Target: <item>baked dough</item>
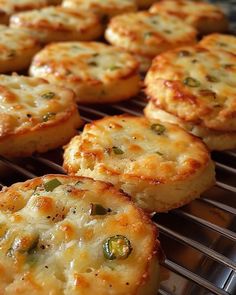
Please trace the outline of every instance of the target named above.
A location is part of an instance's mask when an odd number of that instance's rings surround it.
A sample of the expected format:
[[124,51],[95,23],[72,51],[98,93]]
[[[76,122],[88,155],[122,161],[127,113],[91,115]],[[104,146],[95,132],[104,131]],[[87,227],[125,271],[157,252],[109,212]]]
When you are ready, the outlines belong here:
[[47,46],[34,57],[30,70],[30,75],[47,79],[51,83],[56,84],[61,86],[65,85],[76,93],[78,103],[110,103],[127,99],[137,94],[140,88],[140,78],[138,74],[139,65],[134,57],[118,48],[101,43],[95,42],[67,42],[51,44]]
[[89,13],[79,12],[58,6],[52,6],[37,10],[33,10],[16,14],[11,17],[10,22],[10,26],[14,28],[18,28],[23,29],[28,31],[35,37],[43,43],[46,43],[60,41],[89,41],[94,40],[101,36],[103,32],[103,27],[98,17],[93,14]]
[[100,180],[105,180],[110,182],[130,195],[137,204],[145,210],[149,212],[158,212],[167,211],[181,206],[200,196],[201,193],[214,184],[214,166],[211,160],[209,152],[201,140],[191,135],[178,126],[171,124],[159,121],[154,124],[149,122],[146,118],[124,115],[104,118],[86,125],[82,133],[72,139],[65,149],[64,158],[64,168],[69,174],[85,176]]
[[0,75],[0,114],[1,118],[0,123],[0,155],[12,157],[17,157],[28,156],[35,152],[44,152],[62,145],[68,142],[70,138],[76,134],[76,128],[81,125],[81,121],[77,109],[73,92],[67,89],[53,85],[42,79],[19,76],[12,76]]
[[140,9],[144,9],[150,7],[154,2],[155,4],[156,0],[136,0],[136,2],[138,6]]
[[165,12],[169,14],[177,17],[196,28],[200,34],[209,34],[213,32],[224,32],[228,30],[229,24],[226,16],[223,12],[218,6],[208,3],[199,1],[179,0],[161,0],[156,3],[150,8],[150,12],[154,13]]
[[146,12],[128,13],[112,18],[105,32],[105,38],[110,43],[136,55],[140,55],[140,56],[150,60],[162,52],[170,49],[184,45],[193,45],[196,41],[196,30],[177,18],[163,13],[155,15],[145,11]]
[[[148,113],[153,112],[153,108],[157,107],[177,117],[182,120],[184,125],[188,124],[199,130],[195,134],[199,136],[203,132],[205,133],[204,137],[214,135],[215,139],[220,141],[213,144],[208,142],[208,146],[212,149],[228,149],[230,138],[232,139],[232,144],[231,148],[235,147],[236,121],[236,93],[235,89],[236,83],[236,56],[225,51],[219,50],[210,50],[197,46],[195,47],[185,47],[173,50],[162,54],[156,57],[145,79],[146,93],[152,101],[151,109]],[[227,143],[221,140],[226,134],[229,139]],[[151,114],[147,116],[151,119]]]
[[94,294],[127,295],[155,295],[159,284],[159,256],[160,249],[157,239],[157,230],[146,215],[131,202],[127,196],[113,188],[112,185],[90,179],[58,175],[48,175],[21,183],[17,183],[8,188],[4,188],[0,195],[0,216],[1,220],[0,235],[0,268],[1,272],[0,289],[5,295],[26,294],[43,295],[47,294],[60,295],[90,295]]
[[232,35],[219,34],[215,33],[204,37],[199,43],[200,46],[208,49],[213,50],[217,49],[227,51],[236,55],[236,36]]
[[20,11],[30,10],[34,9],[38,9],[46,6],[49,4],[55,4],[53,3],[58,2],[60,1],[50,0],[0,0],[0,24],[8,24],[9,19],[11,15]]
[[135,11],[137,8],[135,2],[135,0],[64,0],[62,4],[65,7],[76,9],[78,9],[78,11],[88,11],[93,12],[102,17],[106,23],[106,19],[125,12]]
[[20,29],[14,29],[0,24],[0,73],[4,73],[9,72],[22,70],[26,69],[29,65],[34,54],[40,50],[40,46],[37,40],[30,35],[29,33],[25,32]]

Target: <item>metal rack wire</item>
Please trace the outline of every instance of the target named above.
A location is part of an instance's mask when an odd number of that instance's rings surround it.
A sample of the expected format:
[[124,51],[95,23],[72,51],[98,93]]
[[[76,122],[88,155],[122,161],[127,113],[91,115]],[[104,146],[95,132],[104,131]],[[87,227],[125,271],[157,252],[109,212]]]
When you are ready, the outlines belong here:
[[[199,199],[184,207],[172,211],[168,213],[157,214],[152,218],[159,228],[160,234],[160,239],[166,254],[166,258],[162,266],[163,280],[158,294],[165,295],[188,295],[217,294],[221,295],[232,294],[236,294],[236,217],[236,152],[225,152],[223,153],[213,153],[213,158],[216,162],[216,168],[217,182],[216,186],[207,192]],[[62,150],[59,149],[42,155],[36,155],[29,158],[19,159],[14,161],[0,157],[0,186],[9,185],[14,182],[23,180],[48,173],[65,173],[61,166],[62,162]],[[119,104],[115,104],[108,106],[80,106],[81,116],[86,123],[104,116],[125,113],[136,115],[142,114],[142,110],[146,103],[142,95],[140,97]]]

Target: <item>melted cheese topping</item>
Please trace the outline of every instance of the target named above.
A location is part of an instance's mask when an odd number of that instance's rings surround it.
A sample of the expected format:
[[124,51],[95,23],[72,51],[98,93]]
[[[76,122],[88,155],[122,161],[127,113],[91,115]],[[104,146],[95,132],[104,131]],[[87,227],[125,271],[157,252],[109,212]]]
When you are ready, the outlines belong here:
[[0,10],[10,15],[14,13],[19,11],[35,9],[43,7],[47,5],[49,1],[45,0],[36,0],[38,1],[32,0],[0,0]]
[[184,19],[187,23],[195,25],[193,24],[201,18],[203,22],[205,18],[215,18],[216,20],[222,17],[223,13],[220,8],[214,5],[208,3],[202,2],[183,0],[179,0],[175,1],[171,0],[162,0],[157,3],[156,3],[150,8],[150,12],[154,13],[158,13],[161,11],[169,13],[179,18]]
[[84,11],[84,10],[88,11],[92,11],[99,14],[112,16],[117,14],[136,10],[135,0],[85,0],[87,1],[81,0],[64,0],[63,2],[63,6],[66,7],[71,8],[75,8]]
[[24,50],[30,49],[35,47],[36,45],[35,39],[31,37],[28,33],[22,31],[22,30],[10,28],[6,27],[7,26],[0,25],[0,37],[1,35],[0,44],[0,56],[1,60],[10,59],[18,55],[21,55]]
[[207,36],[203,38],[199,44],[201,46],[208,49],[213,50],[217,49],[226,51],[231,53],[236,54],[236,37],[232,35],[216,34],[216,33]]
[[2,25],[0,25],[0,61],[5,61],[10,60],[16,57],[19,57],[27,50],[38,48],[38,45],[36,41],[30,34],[19,29],[10,28]]
[[96,83],[108,83],[113,80],[125,78],[132,73],[136,72],[138,68],[138,64],[135,58],[119,49],[101,43],[91,42],[68,42],[64,43],[57,43],[48,46],[36,55],[32,63],[30,71],[33,76],[44,77],[49,80],[54,75],[57,79],[71,81],[78,83],[90,82],[91,84]]
[[105,118],[86,125],[82,134],[74,138],[66,149],[65,154],[66,166],[74,172],[78,171],[78,175],[85,173],[90,170],[109,175],[110,179],[114,176],[122,175],[121,181],[129,181],[129,178],[135,178],[160,183],[169,183],[187,178],[205,167],[210,162],[209,154],[204,145],[201,141],[193,137],[182,129],[174,125],[160,122],[154,125],[143,117],[116,116]]
[[[236,85],[236,56],[232,54],[222,51],[212,51],[199,47],[185,47],[162,54],[155,59],[149,72],[146,78],[147,94],[155,100],[157,105],[167,111],[179,117],[185,121],[201,124],[210,129],[236,131],[236,93],[235,89]],[[158,98],[155,94],[158,93]]]
[[69,90],[49,84],[42,79],[19,76],[10,76],[0,75],[0,114],[1,118],[0,125],[0,137],[14,133],[21,132],[30,128],[38,128],[44,124],[50,124],[62,118],[70,110],[75,108],[74,96],[72,92]]
[[176,18],[163,13],[154,15],[148,12],[140,12],[138,13],[132,13],[120,15],[113,18],[109,24],[105,34],[106,39],[112,44],[123,48],[129,51],[132,51],[139,54],[154,56],[159,53],[170,48],[177,47],[177,46],[191,44],[195,42],[196,33],[195,29]]
[[[1,272],[0,289],[5,290],[5,294],[52,294],[57,295],[68,294],[78,294],[82,295],[101,294],[122,295],[129,294],[134,295],[149,279],[152,274],[148,273],[150,264],[155,261],[157,266],[155,251],[157,250],[156,233],[155,227],[143,213],[131,203],[125,195],[114,189],[111,185],[85,178],[71,177],[59,175],[49,175],[25,182],[15,184],[9,188],[4,189],[0,194],[0,268]],[[104,240],[117,235],[125,236],[130,242],[131,252],[127,258],[108,260],[103,253]],[[147,292],[138,293],[148,295],[154,294],[158,279],[155,272],[155,282],[152,287],[147,285]],[[93,204],[102,206],[105,211],[103,215],[91,212]]]
[[78,31],[82,33],[86,33],[86,29],[87,30],[99,24],[98,18],[94,15],[89,13],[77,12],[59,6],[55,7],[51,6],[52,7],[47,7],[40,10],[34,10],[14,15],[11,19],[11,24],[17,26],[21,26],[27,28],[31,28],[41,30],[45,29],[51,31],[49,30],[63,31],[66,35],[67,31]]

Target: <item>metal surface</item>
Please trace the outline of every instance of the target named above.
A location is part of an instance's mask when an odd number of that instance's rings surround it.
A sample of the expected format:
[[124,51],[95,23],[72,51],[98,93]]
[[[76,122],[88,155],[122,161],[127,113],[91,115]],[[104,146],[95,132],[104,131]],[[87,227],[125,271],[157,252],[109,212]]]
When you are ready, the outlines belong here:
[[[221,295],[236,294],[236,204],[236,152],[213,153],[212,157],[216,162],[217,185],[204,194],[201,198],[192,202],[186,206],[168,213],[156,214],[153,218],[160,230],[160,238],[166,257],[162,265],[162,279],[161,288],[158,294],[163,295],[200,295],[217,294]],[[64,173],[62,162],[62,148],[48,153],[12,161],[0,156],[0,187],[48,173]],[[123,103],[107,106],[80,106],[81,115],[86,123],[104,116],[125,113],[140,115],[146,102],[141,94],[140,97]],[[229,15],[232,22],[231,30],[236,28],[235,12],[236,8],[236,0],[230,1],[210,1],[220,3]]]

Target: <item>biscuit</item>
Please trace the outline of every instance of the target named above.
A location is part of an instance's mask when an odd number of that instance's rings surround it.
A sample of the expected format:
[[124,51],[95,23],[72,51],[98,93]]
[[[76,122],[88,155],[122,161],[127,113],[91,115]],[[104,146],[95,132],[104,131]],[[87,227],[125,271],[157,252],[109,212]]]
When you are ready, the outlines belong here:
[[137,13],[128,13],[112,18],[105,32],[105,37],[108,42],[136,55],[144,56],[145,58],[150,60],[160,53],[169,49],[185,45],[190,45],[196,42],[196,30],[177,18],[166,14],[152,14],[148,12],[139,12]]
[[25,32],[20,29],[10,28],[4,25],[0,25],[0,73],[4,73],[9,72],[22,70],[26,69],[29,65],[34,54],[40,50],[40,46],[37,40],[30,35],[29,33]]
[[123,295],[128,294],[155,295],[159,284],[159,262],[161,254],[156,227],[144,213],[132,203],[128,197],[109,184],[82,177],[71,177],[60,175],[47,175],[20,183],[16,183],[0,192],[0,212],[1,220],[0,237],[0,267],[1,271],[0,288],[6,295],[25,294],[43,295],[48,294],[84,294],[88,295],[99,294]]
[[154,4],[150,9],[150,13],[158,13],[161,11],[177,17],[196,28],[200,34],[209,34],[213,32],[224,32],[228,30],[229,24],[226,16],[220,8],[215,5],[209,3],[184,0],[161,0]]
[[35,10],[24,12],[19,13],[14,15],[10,18],[10,26],[14,28],[18,28],[23,29],[28,31],[42,43],[46,43],[60,41],[89,41],[94,40],[101,36],[103,32],[103,27],[98,17],[90,13],[76,12],[72,10],[58,6],[51,6],[39,10]]
[[12,157],[28,156],[35,152],[44,152],[62,145],[68,142],[70,138],[76,134],[76,128],[82,124],[77,110],[77,106],[74,99],[74,95],[72,91],[64,88],[53,85],[42,79],[19,76],[12,76],[0,75],[0,91],[1,95],[0,106],[0,114],[1,118],[0,125],[0,155]]
[[[155,58],[149,71],[145,79],[146,93],[156,107],[161,109],[183,120],[184,124],[189,124],[204,130],[220,137],[225,136],[221,133],[227,133],[234,138],[231,145],[235,146],[236,118],[236,93],[235,89],[236,83],[236,56],[231,53],[219,50],[210,51],[204,48],[196,46],[197,47],[185,47],[177,49],[161,54]],[[219,142],[218,145],[222,145],[222,149],[224,149],[224,142]]]
[[15,13],[22,11],[28,10],[37,9],[47,6],[49,4],[54,4],[52,3],[56,1],[54,0],[36,0],[38,1],[32,0],[0,0],[0,24],[8,24],[10,16]]
[[44,78],[51,83],[59,85],[65,85],[76,93],[78,103],[110,103],[127,99],[137,94],[140,88],[140,78],[138,74],[139,65],[134,57],[118,48],[95,42],[68,42],[64,43],[56,43],[47,46],[34,57],[29,73],[33,76]]
[[222,151],[236,148],[236,132],[232,131],[233,132],[223,132],[210,129],[200,125],[195,125],[185,121],[161,109],[157,106],[158,104],[156,99],[151,99],[148,103],[144,110],[144,114],[150,121],[154,123],[160,121],[166,122],[178,125],[194,135],[201,138],[210,150]]
[[232,35],[219,34],[215,33],[204,37],[199,43],[199,46],[212,50],[218,49],[230,52],[236,55],[236,36]]
[[135,117],[124,115],[122,116],[106,117],[102,119],[86,125],[82,134],[73,138],[65,149],[64,158],[64,168],[69,174],[85,176],[100,180],[105,180],[110,182],[120,189],[129,194],[138,205],[148,212],[163,212],[183,205],[200,196],[200,194],[211,186],[214,182],[214,166],[207,149],[203,143],[198,138],[191,135],[178,126],[160,121],[153,124],[148,121],[145,117]]
[[100,16],[104,18],[110,18],[116,15],[126,12],[136,11],[137,8],[134,0],[85,0],[87,1],[81,0],[64,0],[62,4],[62,6],[74,9],[78,9],[78,11],[88,11],[93,12]]

